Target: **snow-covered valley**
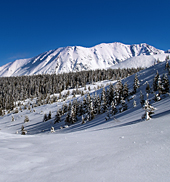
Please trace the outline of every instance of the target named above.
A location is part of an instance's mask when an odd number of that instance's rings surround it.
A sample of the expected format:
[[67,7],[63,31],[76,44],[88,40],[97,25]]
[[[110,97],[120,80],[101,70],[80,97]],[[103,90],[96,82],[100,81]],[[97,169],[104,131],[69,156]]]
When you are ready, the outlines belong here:
[[[163,62],[136,73],[140,82],[140,86],[135,93],[126,100],[128,108],[124,111],[114,115],[110,114],[110,118],[106,119],[107,113],[96,115],[94,119],[83,124],[81,122],[81,117],[76,123],[66,127],[64,120],[64,116],[61,117],[61,122],[54,124],[54,118],[57,110],[62,107],[63,103],[69,104],[69,102],[76,99],[81,101],[84,98],[77,94],[75,98],[71,96],[64,101],[62,99],[57,102],[40,106],[33,108],[20,111],[16,114],[8,113],[0,118],[0,157],[0,177],[1,181],[16,182],[23,180],[28,182],[33,181],[45,181],[80,182],[95,181],[102,182],[106,181],[123,182],[153,182],[169,182],[170,175],[169,168],[170,159],[169,155],[170,151],[170,126],[169,122],[170,114],[170,98],[169,93],[161,94],[161,101],[154,102],[154,94],[151,90],[148,97],[149,102],[156,109],[150,120],[141,119],[144,111],[140,103],[140,90],[144,95],[144,99],[147,100],[146,91],[147,82],[152,87],[154,77],[157,71],[161,77],[168,72],[165,68],[165,62]],[[90,92],[91,97],[96,92],[101,95],[103,89],[95,90],[98,85],[104,84],[106,91],[110,83],[115,85],[116,81],[105,80],[105,81],[95,83],[86,86],[91,87]],[[123,84],[127,82],[130,93],[133,89],[133,85],[135,74],[122,80]],[[50,110],[53,118],[43,123],[44,113],[49,113]],[[21,135],[21,127],[23,124],[27,131],[27,135]],[[30,122],[24,123],[24,118],[27,114]],[[51,133],[51,127],[54,127],[55,132]],[[133,107],[134,99],[137,106]],[[10,121],[13,115],[15,121]]]

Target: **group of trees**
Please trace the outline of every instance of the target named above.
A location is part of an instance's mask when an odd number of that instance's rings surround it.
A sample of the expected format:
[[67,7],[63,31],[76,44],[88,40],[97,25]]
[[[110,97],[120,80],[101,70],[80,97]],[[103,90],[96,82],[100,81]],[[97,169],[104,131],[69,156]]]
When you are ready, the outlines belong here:
[[85,96],[84,97],[82,101],[77,101],[76,97],[73,102],[68,104],[63,104],[62,108],[58,110],[54,119],[54,123],[60,122],[61,120],[61,116],[63,116],[66,124],[74,124],[78,119],[82,119],[82,124],[86,122],[86,121],[90,121],[94,119],[96,115],[104,113],[108,113],[107,116],[108,118],[110,114],[114,115],[118,112],[122,112],[126,110],[127,108],[127,103],[126,97],[127,99],[129,95],[129,91],[127,83],[123,84],[120,79],[119,81],[118,79],[116,86],[114,86],[111,84],[107,87],[103,89],[101,94],[97,96],[97,91],[94,95],[90,95],[89,93]]
[[[140,88],[140,83],[136,73],[134,80],[133,87],[133,88],[130,93],[129,91],[128,84],[126,83],[122,84],[122,81],[119,79],[114,87],[111,83],[110,86],[106,88],[108,89],[103,88],[101,95],[97,95],[97,94],[90,96],[90,94],[88,94],[86,98],[85,96],[82,102],[79,101],[79,102],[75,99],[73,103],[70,103],[68,107],[66,105],[61,109],[57,112],[55,119],[55,123],[61,121],[61,116],[64,115],[65,117],[65,123],[68,124],[74,124],[77,120],[78,116],[82,118],[82,124],[83,124],[87,121],[93,120],[95,116],[99,114],[106,113],[106,121],[109,117],[110,119],[110,114],[114,115],[118,112],[122,112],[126,110],[127,110],[128,106],[127,103],[129,100],[129,96],[131,96],[136,93],[138,88]],[[160,100],[160,96],[169,92],[169,82],[168,77],[166,73],[161,77],[157,70],[157,72],[153,80],[151,87],[147,81],[146,86],[145,93],[143,94],[141,90],[140,91],[140,100],[141,106],[145,111],[144,115],[143,116],[146,120],[150,119],[151,116],[154,112],[154,107],[153,107],[149,104],[149,100],[148,97],[150,93],[155,94],[156,99],[153,100],[157,101]],[[133,103],[133,107],[136,107],[136,102],[134,99]],[[166,63],[166,68],[168,67],[169,64]],[[148,98],[144,99],[144,95]]]
[[[2,115],[2,110],[13,110],[13,109],[16,105],[15,106],[16,101],[21,101],[30,98],[37,98],[37,103],[38,101],[40,106],[42,104],[42,100],[47,100],[49,99],[49,95],[57,93],[61,93],[61,91],[66,90],[70,90],[68,89],[73,88],[77,89],[81,87],[85,87],[86,89],[86,84],[87,84],[99,81],[106,80],[116,80],[120,78],[124,78],[137,72],[141,70],[143,68],[130,68],[132,69],[126,68],[128,69],[115,69],[88,71],[65,73],[57,75],[54,74],[50,75],[49,74],[45,75],[22,76],[16,77],[1,77],[0,80],[0,115]],[[56,101],[56,99],[54,96],[54,101]]]

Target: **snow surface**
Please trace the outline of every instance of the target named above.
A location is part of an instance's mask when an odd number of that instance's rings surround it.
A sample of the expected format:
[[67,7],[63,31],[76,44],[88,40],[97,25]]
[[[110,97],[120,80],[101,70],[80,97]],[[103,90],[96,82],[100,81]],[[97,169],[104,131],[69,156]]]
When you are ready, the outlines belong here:
[[[9,76],[33,75],[36,74],[50,74],[67,72],[71,72],[95,69],[105,69],[126,60],[127,59],[133,57],[139,57],[142,55],[148,55],[163,54],[164,51],[155,48],[145,43],[139,44],[127,45],[117,42],[107,44],[103,43],[90,48],[80,47],[82,46],[76,46],[59,48],[55,50],[51,50],[43,53],[33,58],[27,59],[23,59],[17,60],[13,62],[0,67],[0,77]],[[139,63],[138,61],[138,65],[140,65]]]
[[[170,97],[166,94],[159,102],[153,102],[152,98],[154,94],[150,94],[149,100],[156,109],[152,119],[148,121],[141,120],[141,117],[144,112],[139,103],[139,89],[136,94],[132,97],[132,100],[128,103],[129,109],[110,118],[109,120],[105,121],[105,114],[98,115],[95,119],[83,125],[79,122],[67,128],[60,129],[60,125],[64,126],[63,122],[53,125],[53,118],[58,107],[61,107],[62,102],[59,102],[34,108],[36,112],[31,112],[28,110],[14,114],[15,121],[11,121],[12,114],[8,114],[0,118],[0,164],[0,181],[13,182],[23,181],[28,182],[32,181],[39,182],[53,181],[64,182],[85,182],[89,181],[106,182],[110,181],[119,182],[169,182],[170,176],[170,117]],[[147,80],[151,84],[157,70],[161,76],[165,71],[164,68],[165,63],[160,63],[138,73],[138,77],[140,81],[140,89],[144,92]],[[46,122],[42,122],[43,114],[52,111],[52,119]],[[122,83],[126,82],[132,90],[134,75],[124,79]],[[99,84],[105,85],[111,81],[103,81],[90,86],[92,95],[94,92],[94,87]],[[28,131],[28,135],[20,135],[20,129],[23,124]],[[28,123],[24,123],[24,117],[26,114],[30,120]],[[135,99],[137,104],[136,108],[130,107]],[[55,133],[49,132],[52,125],[55,129]],[[77,99],[82,99],[79,95]],[[19,134],[15,134],[18,129]],[[97,92],[101,93],[102,89]],[[69,102],[69,99],[64,102]]]
[[157,62],[158,58],[160,62],[162,62],[166,60],[164,59],[168,56],[170,56],[170,54],[166,53],[161,53],[163,54],[149,55],[143,55],[134,57],[127,59],[124,61],[118,64],[114,65],[108,68],[114,69],[121,68],[121,69],[124,68],[136,68],[141,67],[146,68],[151,66],[155,64],[155,62]]

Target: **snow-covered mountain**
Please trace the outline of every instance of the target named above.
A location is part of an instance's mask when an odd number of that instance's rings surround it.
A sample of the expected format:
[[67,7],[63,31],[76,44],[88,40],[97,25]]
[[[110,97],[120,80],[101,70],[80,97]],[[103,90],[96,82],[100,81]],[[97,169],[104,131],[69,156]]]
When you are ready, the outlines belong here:
[[133,57],[138,57],[142,55],[157,55],[164,54],[164,51],[155,48],[145,43],[139,44],[127,45],[117,42],[107,44],[103,43],[90,48],[87,48],[79,46],[66,47],[60,48],[53,50],[48,51],[37,56],[32,58],[26,59],[20,59],[0,67],[0,77],[7,76],[18,76],[25,75],[44,74],[48,74],[68,72],[95,69],[105,69]]

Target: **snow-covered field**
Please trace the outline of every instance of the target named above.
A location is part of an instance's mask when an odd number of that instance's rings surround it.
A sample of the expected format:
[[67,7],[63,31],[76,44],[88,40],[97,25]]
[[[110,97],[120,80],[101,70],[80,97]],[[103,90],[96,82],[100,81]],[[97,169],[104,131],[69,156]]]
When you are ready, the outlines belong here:
[[[140,89],[144,92],[147,80],[151,84],[157,69],[161,76],[164,72],[164,62],[137,73],[140,81],[140,88],[129,103],[128,104],[129,108],[125,111],[117,114],[106,121],[105,118],[106,114],[97,115],[94,120],[90,121],[83,125],[79,122],[64,129],[60,129],[60,125],[64,126],[63,122],[53,125],[53,118],[57,109],[61,106],[61,102],[54,103],[50,105],[39,106],[35,108],[35,113],[28,110],[14,114],[15,121],[11,122],[11,113],[0,118],[0,169],[0,181],[7,182],[29,181],[42,182],[50,181],[65,182],[90,182],[88,181],[101,182],[169,182],[170,176],[170,98],[167,93],[159,102],[153,102],[152,98],[154,94],[150,94],[150,102],[156,109],[150,121],[141,120],[141,117],[144,112],[139,102],[139,91]],[[127,82],[130,89],[133,86],[134,74],[121,82]],[[52,119],[42,123],[44,113],[48,113],[50,110],[52,113]],[[28,131],[28,135],[20,135],[20,129],[23,124]],[[24,124],[24,118],[28,114],[30,121]],[[137,103],[136,107],[130,107],[135,99]],[[55,132],[51,134],[50,129],[54,125]],[[15,134],[18,129],[19,134]],[[93,94],[93,88],[90,93]],[[97,92],[101,92],[102,89]]]

